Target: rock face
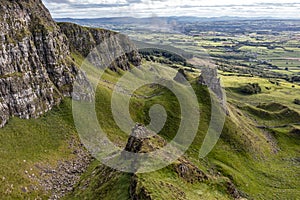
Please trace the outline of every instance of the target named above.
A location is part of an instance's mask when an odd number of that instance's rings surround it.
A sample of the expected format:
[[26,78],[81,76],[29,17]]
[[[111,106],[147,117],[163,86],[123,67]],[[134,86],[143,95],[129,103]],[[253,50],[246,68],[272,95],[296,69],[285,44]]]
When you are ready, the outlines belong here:
[[69,96],[71,92],[72,84],[77,71],[75,67],[68,61],[69,49],[65,44],[67,39],[63,34],[61,34],[59,28],[52,19],[49,13],[40,0],[14,1],[9,1],[5,0],[0,2],[0,24],[1,28],[0,33],[0,127],[3,126],[11,115],[23,118],[36,117],[50,109],[59,102],[62,96]]
[[[58,26],[52,19],[50,14],[43,4],[41,0],[2,0],[0,3],[0,101],[0,127],[3,127],[7,122],[10,116],[15,116],[27,119],[33,117],[37,117],[50,109],[55,105],[59,103],[64,96],[71,96],[73,85],[75,78],[85,80],[84,76],[75,66],[70,56],[71,50],[75,50],[81,53],[85,56],[89,50],[99,43],[104,38],[114,33],[106,30],[85,28],[75,25],[62,25]],[[140,59],[136,51],[132,51],[120,58],[110,67],[113,69],[120,68],[125,70],[129,69],[130,63],[136,66],[140,64]],[[124,36],[124,40],[120,41],[112,41],[109,45],[119,48],[121,42],[128,42],[128,48],[133,48],[129,44],[129,39]],[[66,32],[68,28],[71,32]],[[70,38],[68,39],[64,33]]]
[[134,45],[127,36],[114,32],[98,28],[89,28],[70,23],[58,23],[62,31],[68,38],[70,42],[70,47],[73,52],[77,52],[86,57],[90,52],[93,49],[98,45],[101,44],[105,47],[105,51],[117,55],[121,55],[115,59],[113,63],[110,64],[109,68],[113,70],[117,70],[119,68],[123,70],[130,70],[130,63],[134,66],[139,66],[141,63],[141,59]]

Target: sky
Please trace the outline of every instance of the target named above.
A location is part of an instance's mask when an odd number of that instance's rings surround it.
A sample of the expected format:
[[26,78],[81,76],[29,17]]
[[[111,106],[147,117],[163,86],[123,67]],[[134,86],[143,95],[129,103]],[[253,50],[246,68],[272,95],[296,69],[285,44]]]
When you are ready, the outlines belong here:
[[42,0],[51,13],[54,18],[64,18],[68,17],[73,18],[92,18],[115,17],[145,17],[168,16],[184,16],[207,17],[235,16],[242,17],[262,17],[285,18],[300,18],[300,0],[239,0]]

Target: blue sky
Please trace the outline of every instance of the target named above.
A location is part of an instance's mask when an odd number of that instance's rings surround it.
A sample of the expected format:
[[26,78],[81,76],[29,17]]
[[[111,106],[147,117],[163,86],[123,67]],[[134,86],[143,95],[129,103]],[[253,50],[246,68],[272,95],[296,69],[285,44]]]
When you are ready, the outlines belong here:
[[75,18],[91,18],[114,17],[141,17],[164,16],[186,16],[209,17],[231,16],[248,17],[266,17],[289,18],[300,18],[300,4],[299,0],[249,0],[245,1],[237,0],[42,0],[46,6],[50,11],[54,18],[70,17]]

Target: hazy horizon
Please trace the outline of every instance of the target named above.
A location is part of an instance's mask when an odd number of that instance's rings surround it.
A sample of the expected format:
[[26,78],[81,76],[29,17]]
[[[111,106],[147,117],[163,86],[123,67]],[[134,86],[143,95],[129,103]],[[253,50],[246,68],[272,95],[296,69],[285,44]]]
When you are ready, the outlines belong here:
[[183,18],[185,17],[190,18],[209,19],[219,19],[226,18],[231,19],[229,18],[236,19],[250,19],[248,20],[254,19],[252,20],[259,19],[268,19],[273,20],[271,19],[277,20],[275,19],[290,20],[300,20],[300,16],[299,18],[289,18],[273,17],[269,16],[255,17],[248,17],[232,16],[228,16],[210,17],[206,17],[188,16],[148,16],[150,17],[144,16],[140,17],[122,16],[115,16],[111,17],[54,17],[54,19],[72,19],[76,20],[95,19],[102,19],[127,18],[139,19],[158,18],[176,18],[174,17]]

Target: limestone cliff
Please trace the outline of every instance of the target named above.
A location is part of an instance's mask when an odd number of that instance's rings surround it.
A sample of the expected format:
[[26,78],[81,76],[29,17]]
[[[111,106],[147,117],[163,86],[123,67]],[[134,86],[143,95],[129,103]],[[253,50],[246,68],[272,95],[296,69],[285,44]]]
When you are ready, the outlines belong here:
[[138,67],[141,63],[141,59],[133,44],[127,36],[111,31],[106,30],[98,28],[93,28],[83,27],[75,24],[69,23],[58,23],[63,33],[68,37],[70,44],[71,51],[81,53],[85,58],[89,54],[91,50],[101,43],[105,43],[108,45],[107,50],[113,54],[120,55],[109,67],[113,70],[115,70],[118,68],[125,70],[129,70],[131,64]]
[[[11,115],[24,118],[36,117],[51,109],[55,105],[59,103],[64,96],[71,96],[72,88],[75,77],[84,78],[74,64],[70,56],[70,50],[76,49],[85,56],[89,52],[87,51],[102,40],[100,39],[114,33],[109,31],[94,29],[89,29],[74,25],[79,31],[74,31],[75,36],[71,37],[62,26],[63,33],[60,28],[53,20],[49,12],[42,3],[42,0],[2,0],[0,3],[0,100],[0,127],[3,127]],[[120,67],[127,70],[130,62],[137,66],[140,60],[136,52],[121,57],[112,68]],[[89,45],[80,42],[79,38],[83,38],[91,36],[94,36],[88,39]],[[120,41],[116,41],[110,45],[118,45]],[[64,33],[68,34],[68,39]]]

